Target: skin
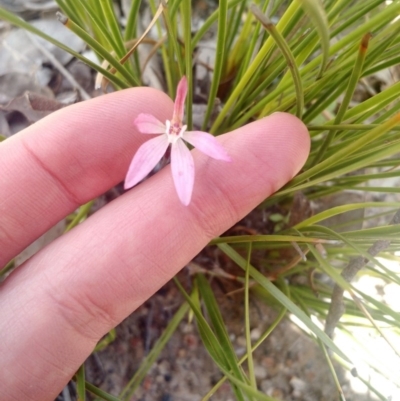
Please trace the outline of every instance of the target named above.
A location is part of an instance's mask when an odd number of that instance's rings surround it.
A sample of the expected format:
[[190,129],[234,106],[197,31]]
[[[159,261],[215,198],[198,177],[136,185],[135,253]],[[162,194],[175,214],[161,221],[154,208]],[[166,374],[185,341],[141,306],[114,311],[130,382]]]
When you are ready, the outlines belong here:
[[[193,149],[196,176],[192,202],[186,207],[181,204],[176,195],[169,166],[104,207],[82,224],[48,245],[10,275],[0,286],[0,387],[2,401],[52,401],[88,356],[100,338],[130,314],[189,262],[211,239],[225,231],[293,177],[304,164],[309,152],[309,135],[304,125],[294,116],[277,112],[269,117],[218,137],[233,161],[229,163],[214,160]],[[138,133],[131,122],[140,113],[152,113],[163,122],[172,116],[173,102],[164,94],[149,88],[135,88],[104,96],[60,110],[0,144],[0,267],[4,265],[33,241],[80,205],[101,194],[123,180],[132,157],[137,149],[149,136]]]

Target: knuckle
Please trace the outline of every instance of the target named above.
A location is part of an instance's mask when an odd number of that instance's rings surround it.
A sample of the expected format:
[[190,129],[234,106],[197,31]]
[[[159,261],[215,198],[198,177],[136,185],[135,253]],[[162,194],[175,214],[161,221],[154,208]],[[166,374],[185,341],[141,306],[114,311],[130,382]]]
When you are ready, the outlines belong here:
[[99,302],[97,297],[91,297],[88,293],[84,295],[73,292],[66,294],[64,292],[50,291],[48,294],[59,315],[64,321],[66,326],[70,328],[86,339],[97,342],[104,334],[117,324],[118,320],[111,309]]

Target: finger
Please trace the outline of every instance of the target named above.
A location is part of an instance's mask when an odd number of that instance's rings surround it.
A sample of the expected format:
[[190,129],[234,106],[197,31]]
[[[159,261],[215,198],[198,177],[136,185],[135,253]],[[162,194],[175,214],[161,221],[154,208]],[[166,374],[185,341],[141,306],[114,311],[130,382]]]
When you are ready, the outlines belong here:
[[150,112],[162,120],[171,116],[174,104],[165,94],[150,88],[135,88],[104,96],[63,109],[38,122],[17,135],[0,144],[0,193],[2,197],[0,204],[0,268],[8,261],[60,220],[81,205],[100,195],[123,179],[131,159],[136,150],[148,137],[137,132],[133,124],[134,118],[142,112]]
[[[211,159],[194,150],[196,177],[192,201],[186,208],[179,202],[174,187],[169,166],[102,209],[82,224],[37,254],[7,280],[0,293],[0,303],[3,307],[0,317],[0,325],[7,328],[3,342],[5,349],[13,351],[3,355],[3,364],[9,368],[1,373],[0,386],[8,391],[9,399],[51,400],[91,352],[97,340],[134,310],[175,274],[214,237],[225,231],[249,212],[264,199],[293,177],[305,162],[309,149],[309,136],[303,124],[291,115],[275,114],[268,118],[255,122],[219,138],[233,162],[228,163]],[[28,387],[30,397],[24,399],[23,392]]]

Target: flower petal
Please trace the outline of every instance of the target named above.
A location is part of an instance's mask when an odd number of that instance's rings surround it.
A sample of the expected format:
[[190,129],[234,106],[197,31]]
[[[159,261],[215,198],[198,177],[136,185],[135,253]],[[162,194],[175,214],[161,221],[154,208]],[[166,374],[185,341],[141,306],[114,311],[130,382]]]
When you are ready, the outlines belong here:
[[178,84],[176,96],[174,106],[173,116],[171,120],[173,124],[177,124],[175,123],[181,124],[183,120],[184,114],[185,101],[187,93],[187,80],[186,76],[183,76]]
[[131,188],[147,176],[157,164],[165,153],[169,145],[168,139],[166,135],[162,135],[151,139],[140,146],[133,158],[128,170],[125,180],[124,188],[126,189]]
[[164,124],[151,114],[141,113],[135,118],[134,123],[137,128],[141,133],[146,134],[161,134],[166,132],[166,128]]
[[173,179],[178,196],[183,205],[187,206],[190,203],[193,189],[195,172],[194,171],[194,161],[191,153],[185,144],[180,138],[171,147],[171,166]]
[[214,136],[208,133],[199,131],[188,131],[183,134],[183,139],[202,152],[211,157],[218,160],[231,161],[231,159],[222,145],[218,142]]

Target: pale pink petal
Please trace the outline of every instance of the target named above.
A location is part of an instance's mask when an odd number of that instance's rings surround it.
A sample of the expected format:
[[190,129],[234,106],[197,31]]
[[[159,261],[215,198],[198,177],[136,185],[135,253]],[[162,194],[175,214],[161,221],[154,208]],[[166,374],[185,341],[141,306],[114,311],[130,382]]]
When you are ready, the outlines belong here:
[[124,187],[126,189],[131,188],[147,176],[157,164],[165,153],[169,145],[168,139],[166,135],[162,135],[149,140],[140,146],[133,158],[126,176]]
[[199,131],[191,131],[183,133],[183,139],[202,152],[211,157],[218,160],[231,161],[231,159],[222,145],[218,142],[214,136],[208,133]]
[[193,189],[195,172],[194,171],[194,162],[191,153],[183,141],[179,139],[171,148],[171,166],[173,179],[178,196],[183,205],[187,206],[190,203]]
[[183,76],[178,84],[176,96],[174,106],[174,110],[172,120],[171,120],[173,124],[177,123],[181,123],[183,121],[184,113],[185,101],[187,93],[187,88],[188,86],[186,76]]
[[134,123],[136,127],[141,133],[146,134],[158,134],[165,133],[166,129],[165,124],[164,124],[151,114],[141,113],[135,118]]

